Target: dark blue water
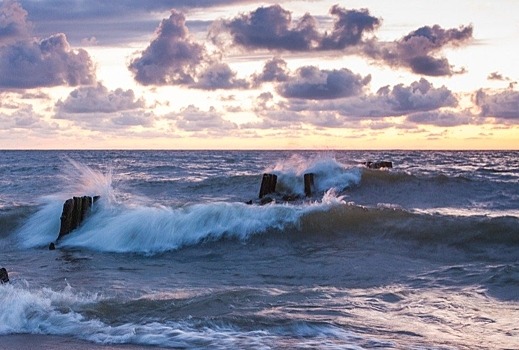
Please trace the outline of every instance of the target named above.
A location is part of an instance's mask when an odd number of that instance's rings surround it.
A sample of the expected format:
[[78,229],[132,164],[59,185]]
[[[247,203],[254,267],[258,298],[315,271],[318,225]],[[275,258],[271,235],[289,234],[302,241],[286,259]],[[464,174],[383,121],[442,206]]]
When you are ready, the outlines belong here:
[[[133,344],[176,348],[347,349],[519,349],[519,152],[425,152],[403,151],[380,152],[126,151],[0,151],[0,267],[7,267],[12,282],[0,286],[0,333],[57,335],[99,344]],[[101,197],[79,229],[57,241],[64,200],[82,195]],[[258,195],[263,172],[278,175],[277,192],[268,204],[260,205]],[[363,161],[392,160],[394,168],[381,170],[366,169]],[[304,196],[303,174],[314,173],[313,196]],[[57,250],[47,250],[50,243],[56,241]],[[283,194],[296,200],[285,203]]]

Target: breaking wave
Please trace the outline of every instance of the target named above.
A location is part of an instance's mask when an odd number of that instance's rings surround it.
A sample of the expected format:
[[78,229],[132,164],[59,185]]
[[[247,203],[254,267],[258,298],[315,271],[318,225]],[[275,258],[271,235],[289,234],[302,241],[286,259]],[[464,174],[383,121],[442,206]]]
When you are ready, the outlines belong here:
[[[328,155],[307,159],[294,156],[287,161],[279,163],[267,170],[278,174],[280,186],[279,191],[302,193],[301,175],[310,172],[315,174],[318,193],[314,197],[293,203],[271,203],[267,205],[249,205],[242,202],[217,201],[169,206],[138,199],[130,194],[116,191],[113,187],[111,170],[105,174],[70,160],[73,171],[65,172],[63,192],[43,197],[37,210],[26,219],[16,233],[17,245],[23,249],[47,246],[56,240],[60,227],[60,218],[64,200],[76,195],[102,195],[80,227],[57,242],[58,247],[78,247],[107,252],[155,254],[205,242],[226,239],[247,240],[254,236],[271,234],[312,236],[334,233],[340,236],[381,237],[401,240],[453,245],[494,244],[519,245],[519,215],[508,215],[507,211],[494,215],[485,215],[477,211],[457,215],[456,206],[463,208],[471,198],[465,194],[467,190],[482,192],[480,184],[472,180],[439,176],[428,178],[401,172],[371,170],[358,167],[349,168]],[[491,198],[491,193],[485,199],[514,202],[514,198],[500,192],[500,198]],[[446,202],[453,206],[449,209],[435,205]],[[7,226],[16,221],[11,215],[6,221]]]

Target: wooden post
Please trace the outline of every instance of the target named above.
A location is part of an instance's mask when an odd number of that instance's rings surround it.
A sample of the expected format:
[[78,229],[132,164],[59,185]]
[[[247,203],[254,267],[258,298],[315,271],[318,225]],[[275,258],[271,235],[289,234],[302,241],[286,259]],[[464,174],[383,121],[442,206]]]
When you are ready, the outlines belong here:
[[60,218],[61,224],[58,239],[67,234],[71,231],[72,221],[74,206],[74,199],[72,198],[67,200],[66,200],[63,206],[62,214]]
[[271,193],[274,193],[275,191],[276,186],[277,182],[277,175],[273,174],[268,174],[264,173],[262,178],[262,182],[260,188],[259,197],[260,199],[264,196]]
[[0,268],[0,284],[7,283],[9,282],[9,279],[7,270],[4,268]]
[[[61,222],[60,229],[58,236],[58,240],[63,236],[68,234],[72,231],[76,229],[84,221],[93,205],[99,198],[99,196],[92,197],[90,196],[84,196],[82,197],[74,197],[65,201],[60,219]],[[52,250],[51,246],[48,247]]]
[[311,197],[314,189],[314,174],[312,173],[306,173],[308,174],[304,174],[304,190],[306,197]]
[[392,168],[392,162],[388,161],[381,161],[375,162],[367,161],[369,162],[364,162],[364,165],[369,168],[372,169],[391,168]]

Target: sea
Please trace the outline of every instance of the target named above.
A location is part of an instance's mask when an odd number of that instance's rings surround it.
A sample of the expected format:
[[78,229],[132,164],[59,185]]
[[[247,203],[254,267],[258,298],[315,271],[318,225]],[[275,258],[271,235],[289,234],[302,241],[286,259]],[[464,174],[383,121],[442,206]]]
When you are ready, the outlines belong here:
[[[0,266],[8,270],[9,282],[0,284],[0,349],[449,349],[519,349],[519,151],[193,151],[119,150],[29,151],[0,151]],[[64,202],[75,196],[100,196],[77,229],[58,239]],[[258,198],[263,174],[277,175],[275,193]],[[364,162],[391,161],[392,168],[370,169]],[[311,193],[305,193],[304,174],[313,174]]]

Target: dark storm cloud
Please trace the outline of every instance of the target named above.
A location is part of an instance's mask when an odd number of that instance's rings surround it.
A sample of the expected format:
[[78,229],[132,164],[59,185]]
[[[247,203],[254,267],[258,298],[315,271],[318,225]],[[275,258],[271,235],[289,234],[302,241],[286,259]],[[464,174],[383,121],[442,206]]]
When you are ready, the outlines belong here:
[[519,122],[519,92],[511,90],[509,90],[493,94],[489,94],[482,90],[480,90],[475,93],[474,100],[475,104],[481,109],[480,116],[485,117],[490,117],[510,121]]
[[19,41],[11,45],[0,47],[0,88],[16,88],[21,89],[62,85],[75,86],[83,84],[92,84],[95,80],[95,67],[87,51],[80,49],[75,50],[71,49],[64,34],[57,34],[37,42],[33,40],[27,41]]
[[120,111],[132,110],[146,107],[143,99],[136,99],[133,90],[124,90],[120,88],[111,91],[101,84],[95,86],[81,87],[72,91],[64,101],[59,101],[55,104],[59,115],[66,114],[101,113],[112,113]]
[[242,14],[232,19],[216,21],[211,31],[211,35],[214,42],[220,42],[219,37],[224,33],[229,33],[232,39],[233,44],[249,49],[260,49],[298,51],[321,50],[339,50],[351,46],[359,44],[362,40],[364,33],[373,31],[380,23],[378,19],[369,15],[369,10],[346,10],[336,5],[331,8],[330,12],[335,18],[333,28],[330,33],[321,33],[318,29],[317,20],[308,13],[297,21],[293,21],[291,13],[277,4],[266,7],[261,7],[249,13]]
[[27,19],[27,11],[25,11],[19,3],[9,0],[5,0],[0,7],[0,46],[2,45],[11,44],[17,41],[29,38],[31,30],[31,26]]
[[280,84],[277,89],[280,95],[287,98],[295,98],[315,100],[332,99],[354,96],[362,93],[363,89],[371,80],[371,75],[365,77],[355,74],[349,70],[344,68],[339,70],[321,70],[316,67],[310,66],[306,66],[298,69],[294,76],[290,77],[286,82]]
[[410,33],[397,41],[391,42],[381,42],[374,40],[366,44],[364,48],[364,54],[374,59],[383,61],[390,65],[396,67],[406,67],[415,73],[432,76],[438,76],[451,75],[455,73],[453,69],[446,58],[436,56],[445,46],[456,46],[466,42],[472,38],[473,29],[472,26],[463,26],[459,28],[448,29],[444,29],[437,25],[433,26],[424,26]]
[[203,46],[195,42],[190,38],[188,29],[185,25],[185,16],[179,12],[172,10],[169,18],[162,20],[156,32],[156,36],[147,48],[136,58],[131,62],[129,68],[134,74],[135,80],[144,85],[151,85],[182,84],[186,85],[194,83],[197,70],[204,59],[206,54]]

